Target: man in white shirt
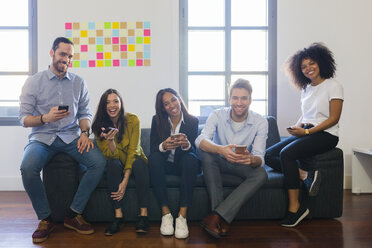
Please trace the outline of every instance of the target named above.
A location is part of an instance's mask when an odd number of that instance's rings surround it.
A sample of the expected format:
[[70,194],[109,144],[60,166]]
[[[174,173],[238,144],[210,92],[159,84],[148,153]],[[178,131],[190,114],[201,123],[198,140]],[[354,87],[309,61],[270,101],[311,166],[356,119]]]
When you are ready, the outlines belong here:
[[[217,238],[228,235],[229,225],[232,221],[242,206],[267,180],[267,174],[263,167],[268,129],[268,124],[266,118],[248,109],[252,101],[251,95],[252,93],[252,88],[248,80],[239,79],[230,86],[229,102],[230,107],[216,110],[211,113],[202,132],[195,142],[196,146],[202,150],[202,161],[204,173],[204,178],[211,201],[212,213],[203,219],[201,225],[208,233]],[[224,200],[223,195],[222,174],[228,174],[242,178],[243,182]],[[237,146],[245,146],[237,149]]]

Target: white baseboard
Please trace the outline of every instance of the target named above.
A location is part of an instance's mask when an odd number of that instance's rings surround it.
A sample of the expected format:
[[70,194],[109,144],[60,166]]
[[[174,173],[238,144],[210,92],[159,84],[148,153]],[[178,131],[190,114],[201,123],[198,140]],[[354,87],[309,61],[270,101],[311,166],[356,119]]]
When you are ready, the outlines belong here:
[[21,176],[17,177],[0,177],[0,191],[24,191],[24,189]]
[[350,175],[345,175],[344,178],[344,189],[351,189],[352,187],[352,176]]

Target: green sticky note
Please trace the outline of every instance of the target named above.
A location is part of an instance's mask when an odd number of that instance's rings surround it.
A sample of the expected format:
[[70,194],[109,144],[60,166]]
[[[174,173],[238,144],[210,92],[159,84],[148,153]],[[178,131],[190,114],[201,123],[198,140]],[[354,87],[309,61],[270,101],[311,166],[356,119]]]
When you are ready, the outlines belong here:
[[111,22],[105,22],[104,24],[104,28],[107,29],[111,29]]
[[103,45],[97,45],[96,48],[97,52],[103,52]]
[[143,37],[136,37],[136,44],[143,44]]
[[111,67],[112,65],[112,61],[110,60],[105,60],[105,67]]
[[128,66],[132,66],[132,67],[136,65],[135,62],[135,60],[128,60]]
[[73,61],[73,67],[80,67],[80,61]]

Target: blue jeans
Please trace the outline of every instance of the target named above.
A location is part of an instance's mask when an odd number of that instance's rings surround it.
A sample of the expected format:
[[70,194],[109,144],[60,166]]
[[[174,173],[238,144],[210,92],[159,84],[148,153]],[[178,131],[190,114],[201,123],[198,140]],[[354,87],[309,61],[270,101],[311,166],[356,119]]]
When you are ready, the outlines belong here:
[[69,144],[64,143],[58,136],[53,143],[49,146],[43,143],[36,141],[30,141],[25,148],[20,168],[24,187],[32,203],[34,209],[39,219],[44,219],[50,215],[51,213],[48,202],[45,189],[40,176],[40,172],[52,157],[59,152],[64,152],[68,154],[79,163],[87,167],[87,171],[82,178],[70,208],[78,213],[82,213],[89,199],[91,194],[96,187],[103,174],[106,163],[106,160],[99,149],[97,145],[88,152],[84,151],[82,155],[78,152],[77,145],[78,138]]

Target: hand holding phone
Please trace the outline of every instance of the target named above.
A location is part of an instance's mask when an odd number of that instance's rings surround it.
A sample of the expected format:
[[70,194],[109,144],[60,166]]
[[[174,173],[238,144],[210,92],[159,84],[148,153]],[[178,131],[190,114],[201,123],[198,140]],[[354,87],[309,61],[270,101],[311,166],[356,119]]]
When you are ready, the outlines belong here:
[[110,131],[116,129],[112,127],[106,127],[104,131],[103,129],[103,133],[108,133]]
[[236,145],[235,148],[235,153],[238,154],[244,154],[247,148],[247,146],[245,145]]
[[290,126],[286,128],[289,130],[295,130]]
[[69,106],[67,105],[60,105],[59,107],[58,105],[58,110],[66,110],[67,113],[69,109]]

